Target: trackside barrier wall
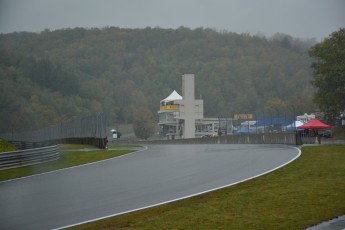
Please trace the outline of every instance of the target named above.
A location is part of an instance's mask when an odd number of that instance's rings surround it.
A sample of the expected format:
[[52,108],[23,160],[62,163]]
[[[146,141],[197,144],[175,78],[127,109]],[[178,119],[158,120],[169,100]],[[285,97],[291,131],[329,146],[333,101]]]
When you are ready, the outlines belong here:
[[254,134],[234,135],[230,135],[217,137],[207,138],[194,138],[186,139],[164,140],[158,140],[145,142],[145,143],[160,144],[279,144],[294,145],[298,145],[302,144],[300,137],[294,133],[264,133],[262,134]]
[[36,148],[25,150],[6,152],[0,153],[0,170],[18,167],[42,163],[59,159],[59,150],[57,145],[45,147],[40,148]]
[[60,144],[81,144],[92,145],[101,149],[103,149],[106,147],[107,139],[103,138],[86,137],[84,138],[67,138],[52,140],[43,141],[39,142],[16,141],[8,141],[12,144],[19,150],[23,150],[27,149],[43,147]]
[[55,140],[50,141],[50,143],[59,144],[65,143],[66,144],[80,144],[91,145],[97,147],[101,149],[105,149],[106,148],[107,140],[106,138],[101,138],[89,137],[87,138],[67,138]]
[[105,148],[107,140],[106,131],[106,118],[105,114],[101,113],[100,114],[92,115],[85,117],[77,118],[65,123],[59,124],[54,125],[37,130],[34,131],[22,132],[0,133],[0,138],[4,139],[14,144],[19,149],[24,149],[41,147],[56,144],[64,143],[83,144],[87,144],[94,145],[100,148]]
[[85,117],[75,119],[65,123],[59,124],[54,125],[37,130],[33,131],[23,132],[0,133],[0,138],[10,141],[35,142],[46,142],[52,140],[57,140],[73,138],[98,138],[102,139],[106,138],[106,119],[104,114],[98,114]]

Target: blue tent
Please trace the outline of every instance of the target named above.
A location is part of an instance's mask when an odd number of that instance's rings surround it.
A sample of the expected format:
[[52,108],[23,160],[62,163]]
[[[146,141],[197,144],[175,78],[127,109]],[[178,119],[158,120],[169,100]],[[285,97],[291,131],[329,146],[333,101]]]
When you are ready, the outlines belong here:
[[288,125],[285,127],[285,131],[292,131],[297,130],[301,130],[303,129],[299,129],[297,128],[305,123],[302,122],[297,120],[297,121],[294,122],[296,123],[292,123]]
[[254,130],[249,128],[248,126],[243,126],[234,134],[245,134],[252,133],[250,134],[256,133],[256,132],[255,128]]
[[292,118],[261,118],[263,119],[259,119],[256,125],[256,126],[260,127],[261,126],[268,126],[275,125],[286,126],[294,122],[294,119]]

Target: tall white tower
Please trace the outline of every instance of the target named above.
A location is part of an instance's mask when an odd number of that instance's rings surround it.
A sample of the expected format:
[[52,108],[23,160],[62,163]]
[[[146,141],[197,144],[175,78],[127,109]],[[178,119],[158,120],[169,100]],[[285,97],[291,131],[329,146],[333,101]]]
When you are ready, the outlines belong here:
[[195,99],[194,78],[194,74],[185,74],[183,75],[182,76],[182,93],[184,108],[184,121],[183,134],[183,138],[195,138]]
[[183,74],[182,77],[182,97],[175,91],[170,95],[166,98],[160,101],[160,110],[158,111],[159,117],[159,123],[161,130],[162,135],[166,136],[168,139],[172,138],[195,138],[196,134],[196,124],[200,124],[200,122],[203,118],[203,100],[199,99],[195,100],[195,95],[194,74]]

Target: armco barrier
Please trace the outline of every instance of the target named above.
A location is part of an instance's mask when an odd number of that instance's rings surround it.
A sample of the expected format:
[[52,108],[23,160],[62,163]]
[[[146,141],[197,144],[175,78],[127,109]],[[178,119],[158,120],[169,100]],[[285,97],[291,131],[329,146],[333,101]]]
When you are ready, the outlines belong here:
[[59,159],[59,150],[57,145],[52,146],[39,148],[36,148],[25,150],[14,151],[10,152],[6,152],[0,153],[0,170],[5,169],[13,168],[23,166],[31,165],[46,162],[55,160]]
[[17,150],[23,150],[36,148],[40,148],[50,146],[54,145],[53,144],[49,142],[34,142],[18,141],[10,141],[8,142],[15,146]]
[[57,139],[38,142],[18,141],[8,141],[16,147],[16,149],[22,150],[50,146],[60,144],[83,144],[92,145],[101,149],[106,149],[107,139],[105,138],[83,137],[85,138],[71,138]]

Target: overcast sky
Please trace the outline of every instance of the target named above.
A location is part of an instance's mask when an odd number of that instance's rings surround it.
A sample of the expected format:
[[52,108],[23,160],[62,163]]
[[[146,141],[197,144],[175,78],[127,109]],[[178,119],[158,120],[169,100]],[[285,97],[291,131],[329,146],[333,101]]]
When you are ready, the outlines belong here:
[[143,28],[147,27],[176,28],[183,26],[191,28],[203,27],[240,33],[247,33],[254,35],[259,32],[269,37],[275,33],[283,33],[300,38],[316,38],[319,42],[333,32],[345,27],[345,0],[340,0],[0,0],[0,33],[8,33],[16,31],[26,31],[39,32],[45,29],[54,30],[64,28],[84,27],[88,28],[112,26],[124,28]]

